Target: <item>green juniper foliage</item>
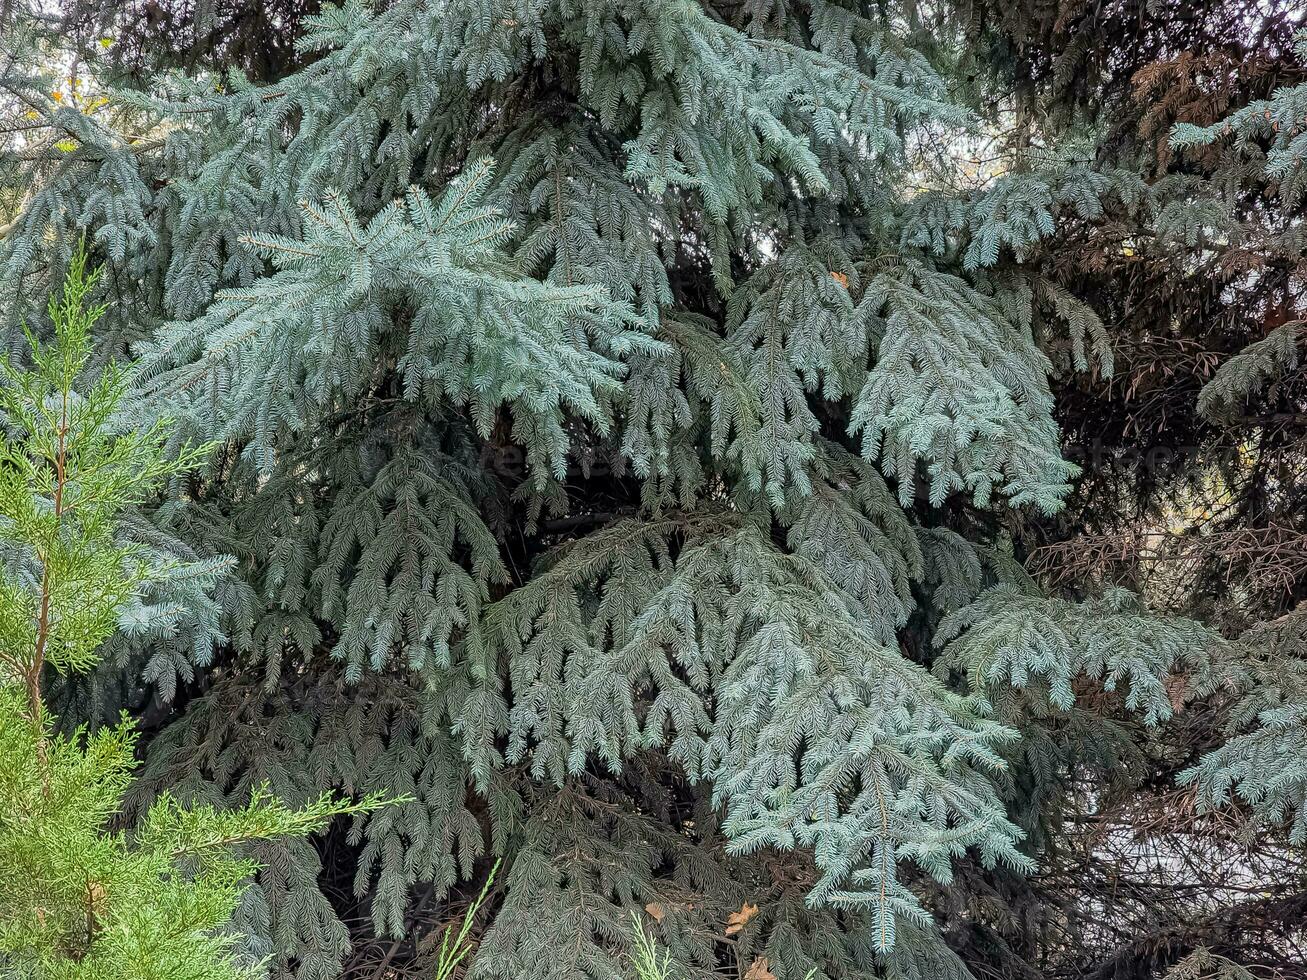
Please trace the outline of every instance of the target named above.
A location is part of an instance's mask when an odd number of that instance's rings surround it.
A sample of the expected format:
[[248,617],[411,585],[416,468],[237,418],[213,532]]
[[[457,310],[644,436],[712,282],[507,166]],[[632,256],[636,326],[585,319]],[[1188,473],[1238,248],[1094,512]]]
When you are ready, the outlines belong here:
[[[303,19],[294,66],[275,78],[161,71],[97,98],[65,90],[59,37],[31,10],[3,40],[7,111],[0,184],[24,189],[0,240],[0,327],[39,317],[27,297],[60,275],[84,231],[105,263],[97,352],[140,358],[121,417],[145,433],[167,416],[167,459],[213,441],[213,457],[133,518],[136,548],[208,570],[202,587],[179,574],[154,582],[122,616],[101,664],[51,691],[64,716],[102,726],[124,709],[145,719],[144,767],[126,802],[147,829],[159,795],[243,814],[262,785],[293,807],[335,792],[400,794],[403,800],[316,841],[271,840],[251,850],[265,867],[234,910],[247,952],[302,980],[439,960],[424,942],[499,859],[505,862],[466,969],[472,978],[614,978],[655,938],[667,951],[657,970],[704,978],[727,966],[752,979],[969,976],[947,939],[950,885],[1000,891],[1056,851],[1057,804],[1134,752],[1175,712],[1170,676],[1208,671],[1217,636],[1192,620],[1154,617],[1140,598],[1117,591],[1084,604],[1040,594],[1002,533],[1060,511],[1078,469],[1063,457],[1050,379],[1114,367],[1108,332],[1089,305],[1035,261],[1063,227],[1122,209],[1174,240],[1198,240],[1220,217],[1167,209],[1182,192],[1125,168],[1093,168],[1082,140],[1063,153],[1005,152],[1002,172],[977,176],[968,152],[992,123],[968,79],[962,26],[915,3],[352,0]],[[108,85],[92,44],[76,60],[87,88]],[[751,901],[758,910],[725,942],[722,923]]]
[[127,374],[110,362],[92,380],[86,373],[91,329],[105,307],[87,305],[98,275],[86,272],[84,250],[73,255],[67,284],[49,309],[55,340],[46,346],[32,340],[30,369],[4,363],[0,416],[6,431],[0,455],[0,544],[7,557],[0,579],[0,923],[0,971],[17,978],[180,978],[223,980],[254,973],[254,964],[236,959],[227,926],[244,884],[257,866],[233,850],[244,842],[312,832],[339,814],[368,812],[375,804],[342,805],[325,796],[306,808],[290,808],[257,789],[243,808],[183,807],[165,794],[130,832],[112,827],[135,768],[137,736],[127,718],[115,726],[57,734],[44,709],[42,685],[49,668],[62,673],[88,671],[123,609],[148,578],[159,575],[141,544],[125,538],[117,517],[155,491],[161,479],[192,470],[209,450],[202,446],[169,458],[161,452],[166,421],[144,431],[114,432],[113,419],[127,386]]

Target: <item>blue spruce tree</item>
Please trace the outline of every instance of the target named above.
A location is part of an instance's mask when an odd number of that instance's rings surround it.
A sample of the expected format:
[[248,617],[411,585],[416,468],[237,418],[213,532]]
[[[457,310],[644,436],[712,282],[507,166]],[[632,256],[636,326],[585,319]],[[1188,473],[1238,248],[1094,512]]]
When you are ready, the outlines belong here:
[[1141,193],[1137,174],[1091,168],[1080,153],[1011,149],[989,174],[972,161],[993,130],[967,80],[962,25],[913,3],[353,0],[303,19],[296,55],[276,77],[253,79],[236,68],[155,73],[115,86],[111,38],[74,38],[19,3],[5,32],[0,327],[11,348],[84,233],[105,263],[100,353],[140,362],[122,425],[171,417],[174,444],[217,442],[211,462],[141,509],[129,531],[147,548],[205,566],[205,578],[160,580],[126,613],[101,665],[50,694],[59,717],[98,725],[126,710],[141,717],[145,760],[129,809],[144,813],[157,794],[239,809],[261,785],[292,806],[331,792],[404,798],[312,842],[268,841],[251,853],[263,868],[236,920],[279,976],[325,980],[433,957],[429,941],[503,859],[484,906],[469,976],[608,980],[649,935],[665,947],[675,976],[708,978],[725,964],[751,979],[970,976],[944,941],[942,888],[959,873],[1006,879],[1038,869],[1051,822],[1041,800],[1088,755],[1109,772],[1114,746],[1174,713],[1168,677],[1204,671],[1215,636],[1193,621],[1152,617],[1136,596],[1115,592],[1085,604],[1045,597],[1012,557],[1001,529],[1060,508],[1077,468],[1064,459],[1049,381],[1057,370],[1112,371],[1107,333],[1089,306],[1027,261],[1061,226]]

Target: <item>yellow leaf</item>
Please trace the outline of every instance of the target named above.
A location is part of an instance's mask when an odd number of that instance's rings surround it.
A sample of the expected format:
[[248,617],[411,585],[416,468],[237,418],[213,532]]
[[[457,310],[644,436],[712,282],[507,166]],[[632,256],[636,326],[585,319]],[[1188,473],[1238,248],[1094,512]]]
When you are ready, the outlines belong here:
[[759,909],[757,905],[751,904],[746,901],[739,911],[729,914],[725,932],[728,937],[741,931],[748,922],[758,913]]
[[63,93],[60,91],[55,91],[51,93],[51,97],[54,101],[58,102],[62,102],[63,98]]
[[110,48],[114,42],[112,37],[103,37],[98,40],[100,45],[104,49]]
[[77,149],[77,144],[74,140],[65,138],[54,144],[56,149],[66,153],[71,152]]

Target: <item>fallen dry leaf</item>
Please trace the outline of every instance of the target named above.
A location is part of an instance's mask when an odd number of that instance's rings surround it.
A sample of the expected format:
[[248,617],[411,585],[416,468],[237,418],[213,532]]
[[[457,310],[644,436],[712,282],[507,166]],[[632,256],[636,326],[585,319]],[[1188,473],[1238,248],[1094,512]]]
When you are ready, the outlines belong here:
[[727,936],[731,936],[741,931],[744,927],[759,911],[759,906],[745,902],[739,910],[729,915],[725,932]]

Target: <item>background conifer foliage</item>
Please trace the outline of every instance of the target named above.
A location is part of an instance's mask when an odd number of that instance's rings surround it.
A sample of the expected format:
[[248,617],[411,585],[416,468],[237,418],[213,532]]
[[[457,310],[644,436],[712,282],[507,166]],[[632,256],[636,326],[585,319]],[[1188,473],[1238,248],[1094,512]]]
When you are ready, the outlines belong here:
[[204,572],[142,581],[92,671],[47,680],[48,710],[67,733],[134,717],[140,761],[119,818],[129,826],[160,796],[239,812],[262,786],[292,808],[332,795],[399,800],[337,820],[317,837],[260,841],[248,855],[262,867],[236,909],[240,954],[296,980],[433,975],[443,928],[474,905],[459,970],[476,979],[632,977],[637,959],[688,979],[1307,976],[1307,654],[1295,604],[1304,591],[1303,210],[1307,185],[1307,42],[1298,5],[1214,0],[1194,4],[648,0],[393,0],[339,5],[200,0],[52,5],[0,0],[0,340],[17,356],[84,235],[102,269],[92,371],[112,357],[137,363],[113,424],[141,432],[167,417],[169,448],[216,443],[210,458],[119,519],[121,546]]

